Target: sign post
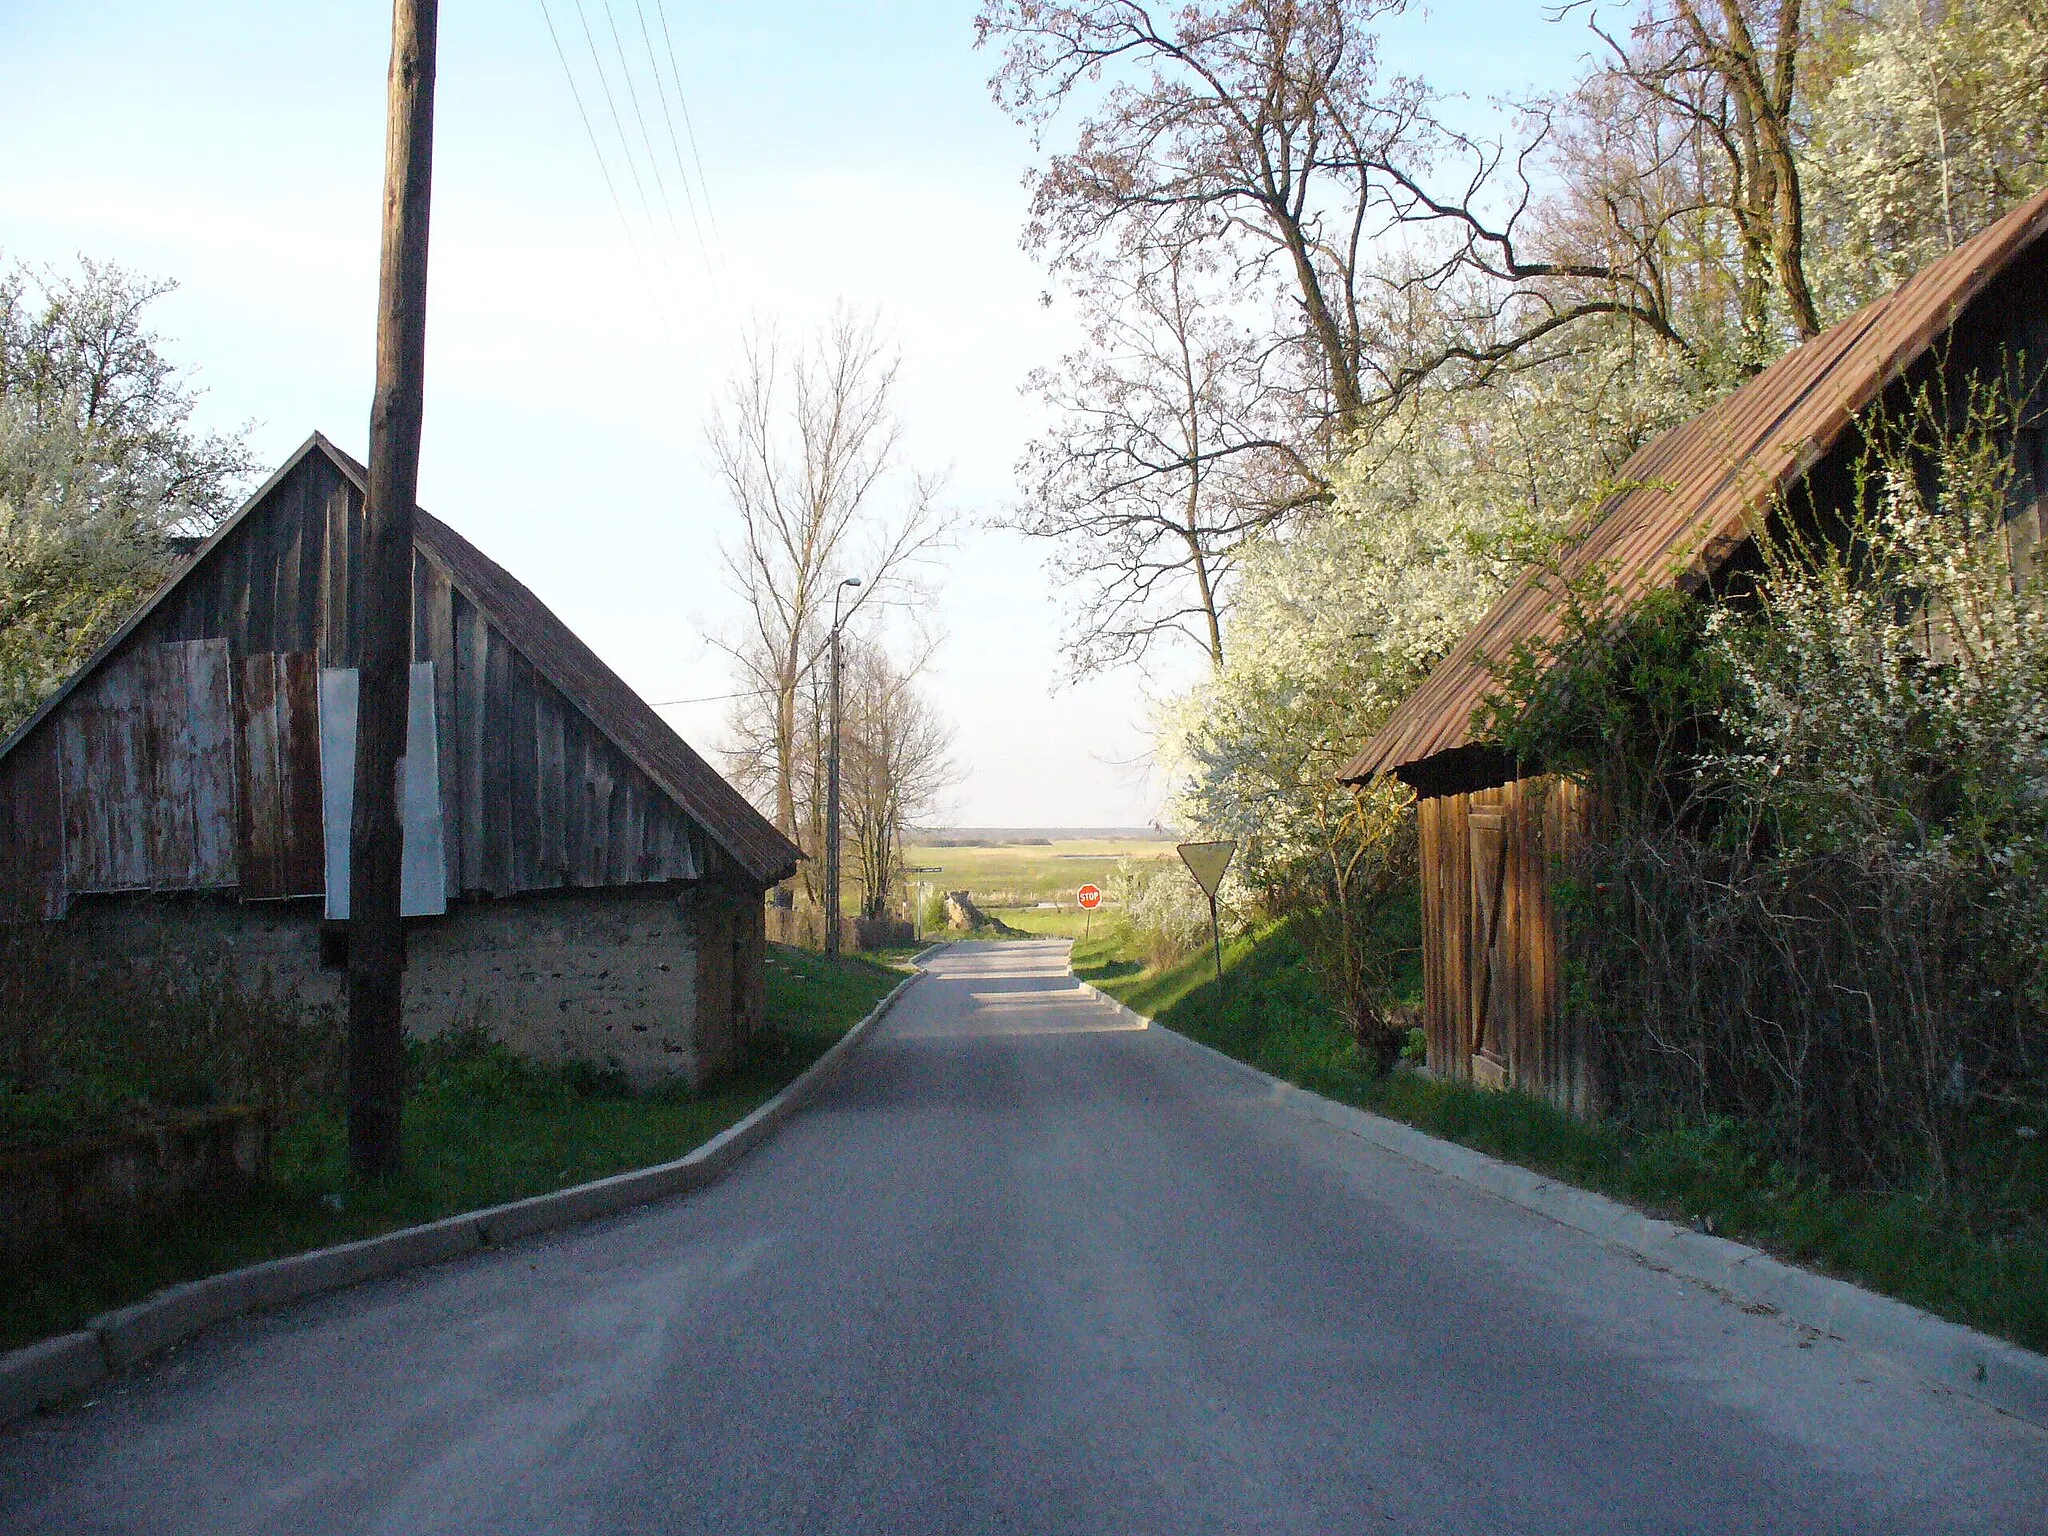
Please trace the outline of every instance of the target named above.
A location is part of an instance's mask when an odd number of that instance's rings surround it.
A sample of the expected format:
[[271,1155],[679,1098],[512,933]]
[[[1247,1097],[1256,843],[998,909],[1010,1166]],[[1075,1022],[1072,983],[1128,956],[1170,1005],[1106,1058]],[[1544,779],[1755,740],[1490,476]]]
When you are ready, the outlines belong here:
[[1078,903],[1084,911],[1084,941],[1086,940],[1092,927],[1092,912],[1101,904],[1102,894],[1098,887],[1091,883],[1082,885],[1077,893]]
[[1219,1010],[1224,986],[1220,954],[1220,926],[1218,912],[1218,893],[1221,881],[1234,855],[1236,844],[1233,839],[1207,842],[1178,844],[1178,852],[1208,898],[1211,915],[1212,938]]

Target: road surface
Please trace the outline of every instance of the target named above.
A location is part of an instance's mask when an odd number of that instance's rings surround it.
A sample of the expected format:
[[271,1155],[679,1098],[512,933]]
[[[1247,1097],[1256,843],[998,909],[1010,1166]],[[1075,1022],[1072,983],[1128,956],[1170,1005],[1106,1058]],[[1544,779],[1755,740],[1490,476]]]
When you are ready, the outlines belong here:
[[1647,1533],[2048,1532],[2048,1434],[1765,1317],[1273,1104],[1249,1078],[1086,997],[1066,976],[1063,944],[964,945],[942,955],[833,1086],[719,1185],[657,1208],[218,1329],[76,1410],[0,1434],[0,1530],[43,1533],[1015,1532]]

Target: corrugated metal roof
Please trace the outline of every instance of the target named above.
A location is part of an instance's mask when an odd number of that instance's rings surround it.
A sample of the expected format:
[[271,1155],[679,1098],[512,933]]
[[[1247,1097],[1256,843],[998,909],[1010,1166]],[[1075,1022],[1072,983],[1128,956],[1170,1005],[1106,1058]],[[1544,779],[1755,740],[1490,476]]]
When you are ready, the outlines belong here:
[[[698,824],[737,865],[766,885],[793,875],[802,854],[735,789],[710,767],[656,712],[520,582],[442,521],[416,508],[415,544],[564,697]],[[36,731],[206,559],[208,555],[310,453],[321,452],[365,495],[365,467],[316,432],[243,506],[210,535],[204,544],[49,698],[0,745],[0,760]]]
[[[1752,517],[1807,473],[1882,390],[1924,354],[1993,279],[2048,231],[2047,188],[1907,282],[1782,358],[1712,408],[1647,445],[1624,465],[1618,477],[1627,487],[1597,509],[1569,543],[1559,574],[1568,581],[1598,567],[1609,572],[1616,601],[1711,577],[1749,537]],[[1396,710],[1343,771],[1342,780],[1357,782],[1475,747],[1471,719],[1495,681],[1486,662],[1507,660],[1519,644],[1554,642],[1562,633],[1554,574],[1527,572]]]

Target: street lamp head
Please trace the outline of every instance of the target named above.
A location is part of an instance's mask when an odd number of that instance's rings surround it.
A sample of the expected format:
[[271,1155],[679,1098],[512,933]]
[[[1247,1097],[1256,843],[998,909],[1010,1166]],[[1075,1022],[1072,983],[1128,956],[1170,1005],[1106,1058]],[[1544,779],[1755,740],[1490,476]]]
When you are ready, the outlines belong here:
[[859,587],[863,585],[862,578],[856,576],[845,578],[840,584],[841,587]]

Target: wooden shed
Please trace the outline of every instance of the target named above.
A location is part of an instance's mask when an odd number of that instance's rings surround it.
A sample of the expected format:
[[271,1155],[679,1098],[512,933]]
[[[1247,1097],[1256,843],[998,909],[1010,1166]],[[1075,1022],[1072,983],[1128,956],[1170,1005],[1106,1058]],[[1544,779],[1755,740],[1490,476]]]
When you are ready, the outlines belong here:
[[[528,1050],[612,1062],[642,1081],[678,1074],[697,1080],[719,1072],[763,1017],[763,891],[794,872],[799,853],[524,586],[438,519],[416,514],[412,709],[402,784],[408,1026],[420,1031],[477,1018]],[[50,922],[103,956],[140,944],[225,948],[306,1002],[338,1002],[345,927],[365,470],[317,433],[183,563],[168,582],[0,748],[0,920]]]
[[[1473,719],[1495,684],[1491,664],[1563,637],[1559,584],[1600,571],[1619,605],[1658,587],[1714,599],[1732,573],[1752,560],[1756,519],[1797,491],[1821,510],[1845,496],[1853,423],[1884,396],[1941,370],[1955,380],[2022,367],[2039,380],[2048,349],[2048,189],[1899,287],[1790,353],[1697,418],[1652,441],[1621,469],[1621,489],[1573,533],[1557,571],[1525,573],[1366,744],[1341,775],[1353,784],[1391,773],[1418,793],[1428,1063],[1440,1075],[1495,1085],[1515,1084],[1582,1113],[1596,1098],[1586,1041],[1565,1037],[1560,1019],[1557,917],[1552,904],[1552,869],[1585,829],[1588,808],[1579,787],[1485,744]],[[2022,569],[2042,539],[2048,467],[2039,430],[2030,428],[2018,451],[2031,482],[2010,508],[2005,534]]]

